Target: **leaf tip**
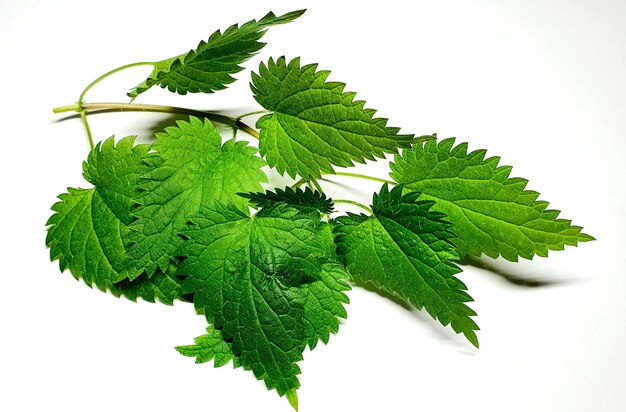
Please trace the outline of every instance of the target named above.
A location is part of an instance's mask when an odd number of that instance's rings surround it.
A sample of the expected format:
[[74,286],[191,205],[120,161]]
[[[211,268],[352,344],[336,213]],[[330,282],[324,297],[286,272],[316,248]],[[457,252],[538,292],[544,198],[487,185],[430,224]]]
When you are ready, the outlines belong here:
[[297,393],[295,389],[289,389],[285,394],[286,397],[291,406],[293,407],[296,412],[298,411],[298,398]]
[[580,233],[578,236],[578,241],[581,242],[595,241],[598,240],[594,237],[588,234],[584,233]]
[[477,337],[474,331],[463,332],[465,336],[471,344],[478,349],[479,349],[479,342]]
[[307,10],[308,9],[299,9],[301,10],[296,10],[291,13],[292,16],[294,16],[294,19],[299,17],[303,15]]

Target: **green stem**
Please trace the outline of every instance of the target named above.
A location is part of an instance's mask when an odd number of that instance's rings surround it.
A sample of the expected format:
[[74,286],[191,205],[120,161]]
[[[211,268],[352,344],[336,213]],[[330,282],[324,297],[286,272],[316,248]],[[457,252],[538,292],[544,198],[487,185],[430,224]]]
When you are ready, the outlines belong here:
[[240,120],[224,115],[216,113],[179,107],[147,104],[125,103],[114,103],[104,102],[102,103],[86,103],[62,106],[53,109],[53,113],[61,113],[74,111],[79,113],[100,112],[123,112],[128,111],[155,112],[173,114],[183,114],[207,119],[225,125],[234,129],[238,129],[243,131],[258,139],[260,134],[254,129]]
[[138,66],[149,65],[155,66],[156,63],[152,62],[137,62],[135,63],[128,64],[109,71],[100,76],[87,85],[87,87],[83,90],[79,96],[77,103],[78,110],[83,123],[86,130],[89,142],[91,149],[95,148],[94,147],[94,143],[91,131],[86,117],[87,113],[83,106],[86,93],[93,87],[101,81],[110,76],[116,73],[129,68]]
[[336,203],[341,203],[354,205],[359,207],[367,211],[371,214],[373,214],[373,213],[372,209],[365,205],[361,203],[352,200],[342,199],[333,199],[333,203],[338,204]]
[[79,113],[86,131],[87,133],[90,149],[93,150],[94,148],[94,143],[92,135],[89,124],[87,120],[86,111],[81,109]]
[[396,183],[392,181],[367,175],[353,173],[343,172],[336,172],[334,173],[323,173],[326,175],[331,175],[344,176],[358,178],[373,181],[395,185]]
[[109,71],[100,76],[90,83],[82,92],[79,97],[78,102],[80,105],[84,100],[86,94],[90,89],[101,81],[110,76],[116,73],[129,68],[148,65],[155,66],[156,62],[138,62],[124,65]]

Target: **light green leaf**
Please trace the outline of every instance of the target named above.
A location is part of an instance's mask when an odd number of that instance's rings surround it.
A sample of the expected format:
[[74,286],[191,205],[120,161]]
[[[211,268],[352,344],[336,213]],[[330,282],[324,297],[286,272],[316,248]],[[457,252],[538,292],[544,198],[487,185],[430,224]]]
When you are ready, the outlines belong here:
[[433,318],[437,319],[445,326],[450,324],[455,332],[464,334],[471,343],[478,347],[478,342],[475,332],[479,328],[471,318],[476,313],[464,304],[473,300],[465,291],[467,287],[454,276],[462,271],[450,261],[459,258],[451,239],[454,235],[450,232],[451,224],[443,220],[445,215],[430,210],[434,202],[417,200],[420,194],[412,193],[402,196],[402,187],[398,186],[389,192],[386,183],[378,194],[374,196],[371,216],[350,214],[337,218],[335,229],[338,254],[344,257],[347,270],[353,278],[403,298],[419,309],[424,308]]
[[344,167],[353,166],[354,161],[363,163],[366,159],[382,158],[386,153],[396,153],[398,148],[410,146],[414,136],[398,134],[399,128],[387,127],[387,119],[374,118],[375,110],[364,108],[365,101],[354,101],[354,92],[344,92],[344,83],[326,81],[330,71],[316,71],[317,65],[313,64],[300,67],[300,60],[296,58],[287,64],[285,58],[281,57],[276,62],[271,58],[267,66],[261,63],[258,74],[252,73],[252,89],[256,99],[264,108],[274,112],[260,118],[257,123],[260,133],[259,149],[262,156],[281,173],[287,172],[291,176],[320,177],[322,172],[333,173],[332,165]]
[[311,343],[316,337],[325,340],[328,332],[336,330],[337,320],[332,315],[344,316],[337,306],[348,301],[343,292],[347,287],[341,279],[340,268],[331,264],[328,246],[329,226],[319,220],[319,213],[303,213],[285,203],[278,203],[262,209],[251,218],[231,204],[216,203],[210,208],[201,208],[200,214],[192,218],[192,223],[184,227],[181,233],[186,239],[178,254],[186,257],[177,271],[186,277],[183,284],[184,292],[193,294],[194,304],[205,313],[209,322],[222,331],[225,340],[232,343],[232,350],[244,367],[252,370],[257,378],[263,379],[269,389],[275,388],[282,397],[299,387],[298,375],[300,370],[296,363],[302,359],[302,353],[307,343]]
[[206,42],[202,41],[196,48],[185,54],[164,60],[156,63],[152,72],[146,80],[128,92],[129,97],[134,98],[158,83],[163,88],[167,87],[169,91],[181,94],[202,92],[209,93],[224,89],[236,80],[231,76],[243,70],[241,64],[247,60],[264,47],[265,43],[259,41],[269,27],[280,24],[289,23],[303,14],[306,10],[297,10],[278,17],[271,12],[258,21],[251,20],[240,27],[236,24],[230,27],[222,34],[219,30],[214,32]]
[[164,133],[157,133],[157,142],[152,145],[153,152],[143,158],[153,168],[143,175],[136,201],[140,205],[134,212],[137,219],[131,226],[134,232],[131,239],[134,243],[130,250],[131,256],[137,260],[150,277],[157,269],[166,271],[182,240],[178,235],[193,214],[197,213],[202,204],[207,206],[215,202],[232,202],[242,210],[247,211],[247,200],[237,195],[238,192],[259,191],[262,183],[268,179],[261,169],[266,163],[256,155],[257,150],[240,141],[229,140],[222,144],[218,129],[207,120],[203,121],[192,117],[189,122],[178,122],[176,127],[167,128]]
[[494,258],[501,256],[510,261],[517,261],[519,255],[530,260],[534,255],[547,256],[549,250],[563,250],[565,245],[575,246],[580,242],[594,240],[591,236],[581,233],[582,227],[572,225],[570,220],[558,219],[560,211],[547,209],[549,202],[537,200],[538,192],[526,190],[527,180],[520,178],[509,178],[512,168],[508,166],[498,166],[499,157],[485,158],[485,149],[467,153],[467,143],[462,143],[454,147],[454,139],[445,139],[438,144],[433,141],[405,150],[395,158],[395,163],[391,164],[391,177],[407,189],[422,192],[422,198],[436,201],[433,210],[445,213],[454,224],[457,237],[454,241],[462,255],[472,255],[479,256],[483,253]]
[[[126,253],[129,231],[128,226],[133,219],[131,215],[132,199],[135,193],[138,176],[149,168],[141,160],[148,150],[148,145],[133,146],[134,138],[123,138],[116,146],[112,137],[93,149],[83,166],[85,178],[96,187],[89,189],[68,188],[68,192],[59,196],[60,201],[51,208],[55,212],[48,221],[49,228],[46,243],[50,248],[51,260],[59,260],[61,270],[69,269],[76,279],[81,279],[89,286],[95,285],[102,291],[110,290],[115,296],[123,295],[132,300],[140,297],[148,301],[160,300],[167,304],[180,297],[180,284],[176,276],[159,273],[150,279],[140,273],[144,270]],[[129,278],[135,279],[132,283]]]

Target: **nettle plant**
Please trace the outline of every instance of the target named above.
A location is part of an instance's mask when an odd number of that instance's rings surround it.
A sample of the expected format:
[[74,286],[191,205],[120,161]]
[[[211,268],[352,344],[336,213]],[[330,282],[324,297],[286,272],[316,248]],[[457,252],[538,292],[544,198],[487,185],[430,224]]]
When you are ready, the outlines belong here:
[[[526,190],[527,179],[511,178],[511,166],[499,166],[499,157],[486,157],[486,150],[468,151],[467,143],[399,133],[400,128],[389,126],[351,92],[345,92],[343,83],[327,80],[330,73],[296,59],[271,58],[252,73],[251,89],[263,112],[254,128],[241,121],[252,112],[235,118],[208,111],[133,103],[86,103],[84,94],[101,80],[121,70],[140,65],[154,66],[150,77],[127,93],[133,100],[156,84],[178,94],[217,92],[236,80],[232,75],[243,70],[241,64],[264,47],[261,38],[269,27],[293,21],[305,11],[296,11],[278,17],[271,12],[259,20],[217,31],[186,54],[161,61],[129,64],[102,75],[84,89],[76,104],[54,109],[56,113],[77,112],[84,122],[92,149],[83,165],[83,175],[93,188],[69,188],[53,206],[46,241],[53,261],[59,259],[61,272],[68,268],[75,278],[117,296],[171,304],[176,300],[189,301],[209,321],[205,334],[196,338],[194,344],[176,348],[181,354],[220,366],[230,363],[249,370],[297,408],[298,364],[307,345],[311,350],[338,330],[340,318],[345,318],[351,281],[390,293],[425,311],[478,347],[476,313],[466,304],[472,301],[465,285],[456,276],[461,270],[455,262],[466,256],[502,257],[512,262],[594,239],[539,199],[537,192]],[[120,110],[152,111],[190,115],[189,119],[158,133],[153,144],[136,144],[133,136],[94,144],[87,121],[88,113]],[[369,207],[349,199],[328,199],[322,188],[328,174],[373,180],[383,184]],[[333,170],[382,157],[395,152],[389,180]],[[294,179],[293,185],[264,191],[266,165]],[[365,213],[337,215],[333,206],[344,202],[362,208]],[[258,139],[258,149],[235,137],[238,130]],[[235,134],[224,139],[214,122],[232,129]]]

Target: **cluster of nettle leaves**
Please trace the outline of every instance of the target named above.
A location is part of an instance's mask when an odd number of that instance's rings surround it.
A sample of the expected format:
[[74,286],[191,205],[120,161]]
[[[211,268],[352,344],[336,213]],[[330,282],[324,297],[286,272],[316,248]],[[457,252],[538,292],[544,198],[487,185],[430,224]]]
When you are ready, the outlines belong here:
[[[157,134],[153,145],[136,144],[131,136],[116,142],[111,138],[95,146],[83,166],[85,179],[94,186],[87,189],[69,188],[54,205],[47,238],[52,259],[87,284],[119,296],[171,303],[175,300],[191,301],[208,320],[207,333],[195,339],[195,344],[176,349],[202,363],[213,359],[216,367],[230,362],[249,370],[296,406],[300,359],[306,346],[314,348],[320,340],[326,343],[346,314],[348,280],[355,280],[394,294],[428,313],[478,346],[473,310],[465,304],[472,300],[457,275],[461,269],[453,262],[467,255],[527,259],[592,239],[537,198],[539,193],[525,189],[526,179],[510,178],[511,166],[498,166],[498,157],[487,157],[484,150],[468,152],[466,143],[456,144],[454,139],[418,138],[388,126],[340,83],[327,81],[329,72],[282,57],[261,65],[250,83],[255,99],[268,112],[257,121],[259,150],[233,138],[224,141],[212,121],[193,117]],[[156,84],[178,93],[218,91],[235,80],[231,75],[242,70],[240,64],[264,46],[259,40],[269,26],[291,21],[302,14],[300,10],[278,17],[271,13],[260,19],[216,33],[189,53],[156,63],[149,78],[128,93],[133,99]],[[389,180],[375,195],[367,214],[347,214],[333,218],[334,203],[321,192],[317,180],[339,168],[382,157],[387,153],[395,153]],[[263,191],[266,165],[300,180],[292,187]],[[318,189],[300,189],[307,182]]]

